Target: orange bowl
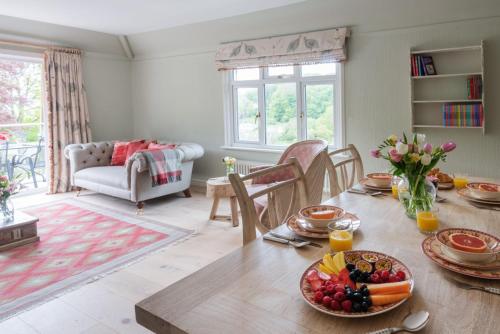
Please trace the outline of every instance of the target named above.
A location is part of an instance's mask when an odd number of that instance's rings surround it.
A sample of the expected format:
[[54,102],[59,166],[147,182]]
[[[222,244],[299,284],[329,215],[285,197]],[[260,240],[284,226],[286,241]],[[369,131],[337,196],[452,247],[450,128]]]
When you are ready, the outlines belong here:
[[391,188],[391,184],[393,176],[392,174],[386,173],[369,173],[371,174],[367,174],[368,181],[370,185],[381,188]]
[[308,207],[302,208],[299,212],[299,216],[303,219],[309,223],[314,227],[327,229],[329,223],[343,218],[345,215],[345,210],[339,207],[328,205],[314,205]]
[[500,201],[500,185],[492,183],[485,183],[476,182],[472,183],[468,183],[466,186],[472,196],[479,199],[496,201]]

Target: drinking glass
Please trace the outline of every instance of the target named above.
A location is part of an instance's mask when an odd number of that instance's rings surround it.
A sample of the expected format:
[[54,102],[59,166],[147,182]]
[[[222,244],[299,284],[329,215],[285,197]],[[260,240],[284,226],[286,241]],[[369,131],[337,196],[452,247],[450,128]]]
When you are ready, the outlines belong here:
[[460,189],[465,188],[468,182],[468,178],[467,175],[463,174],[455,174],[453,178],[453,182],[456,189]]
[[329,233],[329,239],[330,247],[333,252],[337,252],[344,251],[352,249],[353,237],[353,233],[352,222],[349,220],[342,220],[333,222],[328,225]]
[[438,208],[434,207],[428,209],[417,209],[416,213],[417,225],[421,233],[428,234],[433,234],[439,229]]
[[397,176],[393,176],[391,183],[392,194],[393,198],[398,199],[399,199],[398,189],[398,185],[401,180],[402,179]]

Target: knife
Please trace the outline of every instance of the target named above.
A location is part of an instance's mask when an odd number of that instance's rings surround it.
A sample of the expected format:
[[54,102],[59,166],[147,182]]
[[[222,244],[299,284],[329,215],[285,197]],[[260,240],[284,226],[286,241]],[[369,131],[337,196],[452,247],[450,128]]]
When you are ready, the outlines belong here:
[[[289,241],[304,242],[308,241],[309,240],[306,240],[298,238],[292,236],[282,235],[271,231],[269,234],[277,238],[279,238],[284,239]],[[312,242],[309,241],[309,245],[320,248],[322,248],[324,247],[320,244]]]
[[470,290],[478,290],[498,295],[500,295],[500,290],[499,288],[484,286],[478,286],[467,283],[460,280],[447,275],[445,275],[445,279],[453,283],[457,286],[463,289]]

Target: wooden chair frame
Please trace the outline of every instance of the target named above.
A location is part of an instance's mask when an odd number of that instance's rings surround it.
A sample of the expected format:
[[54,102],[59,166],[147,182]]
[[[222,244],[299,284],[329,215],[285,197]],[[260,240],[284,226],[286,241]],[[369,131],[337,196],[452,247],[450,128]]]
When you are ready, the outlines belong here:
[[[242,218],[243,232],[243,243],[246,244],[256,239],[256,227],[263,234],[280,225],[290,216],[298,211],[302,207],[307,206],[307,188],[304,174],[297,159],[291,157],[288,162],[251,173],[245,176],[241,176],[238,174],[230,174],[229,178],[234,190],[240,206]],[[291,168],[295,177],[286,180],[269,184],[268,186],[250,195],[247,190],[244,182],[261,176],[279,171],[287,168]],[[268,206],[269,226],[265,226],[259,219],[255,206],[254,199],[267,194]],[[280,196],[280,191],[284,191],[287,186],[292,188],[291,194],[287,189],[288,196]]]
[[[359,182],[364,176],[364,170],[360,154],[353,144],[349,144],[347,147],[333,151],[328,154],[329,158],[326,167],[329,176],[330,190],[330,196],[334,197],[350,188],[354,185],[355,181]],[[345,157],[341,156],[341,160],[337,162],[333,161],[336,156],[344,155],[348,152],[350,156]],[[347,171],[350,163],[351,171]]]

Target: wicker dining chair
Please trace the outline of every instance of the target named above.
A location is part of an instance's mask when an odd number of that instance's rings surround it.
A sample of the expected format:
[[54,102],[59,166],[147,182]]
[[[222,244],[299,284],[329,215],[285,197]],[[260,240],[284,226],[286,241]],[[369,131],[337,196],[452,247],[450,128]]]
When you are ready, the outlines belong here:
[[[229,178],[239,203],[242,217],[243,233],[243,242],[245,245],[256,238],[256,228],[263,234],[285,222],[287,218],[296,213],[308,204],[307,195],[307,187],[304,174],[302,169],[296,158],[291,158],[285,163],[254,172],[244,176],[237,174],[230,174]],[[246,186],[245,181],[267,176],[278,172],[292,172],[292,177],[285,180],[264,185],[260,190],[249,194]],[[267,220],[261,221],[254,199],[265,196],[267,197],[268,209]]]
[[333,197],[351,188],[354,184],[359,182],[364,176],[364,171],[361,157],[357,149],[353,144],[349,144],[347,147],[333,151],[328,153],[329,158],[326,167],[329,179],[330,192],[330,196]]

